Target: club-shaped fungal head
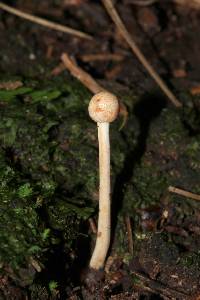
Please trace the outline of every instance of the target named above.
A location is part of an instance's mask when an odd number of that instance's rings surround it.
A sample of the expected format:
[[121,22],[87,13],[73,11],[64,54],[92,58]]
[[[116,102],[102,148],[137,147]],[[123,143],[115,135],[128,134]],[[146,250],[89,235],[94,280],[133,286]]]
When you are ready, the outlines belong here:
[[112,122],[117,118],[119,111],[119,103],[117,97],[111,93],[104,91],[103,91],[94,95],[90,101],[88,109],[90,117],[96,122],[101,123],[108,122],[108,123]]

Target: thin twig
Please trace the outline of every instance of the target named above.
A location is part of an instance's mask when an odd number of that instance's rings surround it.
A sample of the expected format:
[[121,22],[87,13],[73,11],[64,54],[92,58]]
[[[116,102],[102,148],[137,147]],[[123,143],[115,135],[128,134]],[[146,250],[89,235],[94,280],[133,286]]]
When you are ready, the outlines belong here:
[[75,78],[76,78],[93,93],[95,94],[101,91],[102,91],[106,90],[100,86],[91,76],[91,75],[86,72],[78,66],[77,65],[69,56],[67,53],[63,53],[61,56],[61,60],[62,60],[65,66]]
[[126,0],[126,2],[124,3],[128,4],[132,4],[140,6],[148,6],[153,4],[159,0]]
[[[124,56],[119,54],[88,54],[79,56],[80,59],[85,62],[100,61],[105,60],[103,61],[109,60],[122,61],[124,58]],[[81,74],[83,70],[78,67],[74,61],[67,55],[67,62],[68,60],[67,66],[64,65],[64,63],[61,63],[51,71],[51,75],[55,76],[58,75],[65,70],[66,70],[66,67],[70,70],[73,65],[73,70],[75,64],[80,77],[80,70],[81,70]],[[69,62],[70,59],[70,64]],[[102,87],[101,89],[103,89]]]
[[56,76],[60,74],[64,71],[66,70],[66,67],[65,66],[62,62],[54,68],[51,72],[50,74],[53,76]]
[[[75,61],[71,58],[69,56],[66,52],[61,55],[61,59],[66,68],[67,68],[72,75],[76,78],[93,93],[95,94],[101,91],[106,91],[106,89],[105,89],[99,84],[97,82],[90,74],[86,72],[78,66],[77,65]],[[122,116],[123,120],[121,125],[119,129],[120,130],[124,127],[127,121],[128,117],[128,112],[126,106],[122,103],[120,103],[120,110],[119,114]],[[54,73],[55,75],[55,71],[54,69]]]
[[168,191],[182,196],[190,198],[194,200],[200,201],[200,195],[186,191],[182,189],[171,186],[169,186],[168,189]]
[[53,55],[54,47],[51,43],[50,45],[48,45],[46,53],[46,57],[47,59],[51,59]]
[[131,270],[131,273],[138,277],[144,285],[144,286],[148,287],[153,290],[153,291],[161,294],[161,296],[166,296],[170,298],[168,299],[185,299],[186,295],[187,296],[189,295],[185,293],[177,290],[170,287],[166,286],[158,281],[153,280],[135,270]]
[[119,54],[105,53],[102,53],[98,54],[88,54],[82,55],[81,54],[80,59],[85,62],[98,61],[109,61],[107,60],[117,61],[119,62],[123,60],[124,58],[124,56]]
[[92,217],[88,219],[89,225],[92,232],[92,233],[96,234],[97,232],[97,227],[95,222],[93,218]]
[[132,256],[133,254],[133,241],[132,230],[131,221],[129,216],[125,216],[124,220],[125,220],[126,227],[128,239],[128,246],[129,252]]
[[15,81],[9,81],[1,82],[0,85],[0,90],[3,89],[10,90],[14,90],[23,86],[23,83],[21,81],[17,80]]
[[150,64],[137,45],[127,30],[120,17],[113,5],[112,0],[102,0],[103,3],[108,13],[112,19],[119,31],[122,35],[132,50],[133,52],[149,73],[161,89],[175,106],[177,107],[181,107],[183,105],[182,104],[175,96],[170,90],[165,83],[154,69]]
[[0,8],[4,10],[21,18],[28,20],[32,22],[49,28],[76,36],[80,38],[90,39],[91,41],[92,37],[91,36],[87,34],[77,30],[71,28],[67,26],[62,25],[36,16],[23,12],[15,8],[9,6],[1,2],[0,3]]

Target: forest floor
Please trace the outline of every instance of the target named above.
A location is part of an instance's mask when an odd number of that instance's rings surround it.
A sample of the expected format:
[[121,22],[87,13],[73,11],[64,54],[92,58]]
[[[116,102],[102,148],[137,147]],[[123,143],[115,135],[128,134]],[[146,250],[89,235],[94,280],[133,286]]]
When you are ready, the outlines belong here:
[[[183,117],[186,140],[178,140],[179,146],[167,149],[162,144],[156,149],[153,133],[158,135],[163,124],[161,119],[150,129],[150,121],[160,116],[167,119],[161,112],[164,107],[175,114],[180,108],[174,108],[129,48],[109,17],[100,1],[78,0],[40,1],[39,6],[37,1],[8,1],[21,10],[75,28],[91,35],[93,39],[89,40],[49,29],[22,19],[0,10],[0,78],[6,80],[12,76],[24,78],[30,77],[40,81],[58,76],[70,76],[61,65],[61,54],[66,52],[77,61],[78,65],[90,74],[104,87],[122,93],[133,92],[139,99],[140,104],[134,111],[137,118],[144,118],[139,139],[138,149],[129,152],[125,161],[125,166],[117,178],[118,182],[114,189],[114,199],[119,195],[125,199],[123,189],[131,177],[137,174],[132,156],[139,153],[138,161],[144,160],[147,164],[158,163],[158,168],[164,173],[163,160],[167,157],[167,166],[173,176],[179,178],[177,186],[184,190],[199,194],[200,166],[197,159],[194,173],[181,165],[188,158],[179,159],[179,152],[191,142],[200,148],[200,101],[200,11],[166,1],[157,1],[151,5],[141,5],[128,0],[116,1],[116,7],[128,30],[150,63],[188,110],[187,101],[192,103],[193,114],[190,121]],[[125,242],[120,247],[126,247],[127,260],[122,252],[114,253],[115,237],[121,229],[116,226],[105,274],[98,280],[84,270],[79,275],[73,270],[71,286],[62,290],[56,287],[51,289],[52,295],[42,293],[35,298],[26,293],[25,289],[15,285],[6,277],[0,277],[0,289],[3,299],[116,299],[165,299],[195,300],[200,299],[200,254],[199,250],[200,220],[200,206],[196,200],[186,197],[169,193],[164,190],[157,201],[137,208],[135,212],[128,214],[124,207],[125,217],[119,220],[124,227]],[[170,160],[177,166],[171,171]],[[118,214],[123,203],[114,209]],[[135,230],[135,223],[140,230],[140,236]],[[177,121],[173,114],[175,128]],[[152,139],[146,144],[149,135]],[[138,221],[133,218],[136,212]],[[153,111],[150,116],[146,110]],[[134,241],[136,236],[139,242]],[[152,153],[157,153],[155,157]]]

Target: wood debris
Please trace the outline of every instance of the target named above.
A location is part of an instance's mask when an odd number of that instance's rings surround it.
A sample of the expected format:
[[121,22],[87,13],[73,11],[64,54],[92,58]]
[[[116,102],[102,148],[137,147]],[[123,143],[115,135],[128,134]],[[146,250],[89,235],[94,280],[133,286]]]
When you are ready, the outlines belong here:
[[17,80],[18,81],[10,81],[4,82],[0,82],[0,89],[13,90],[17,89],[18,88],[23,86],[23,83],[21,81]]

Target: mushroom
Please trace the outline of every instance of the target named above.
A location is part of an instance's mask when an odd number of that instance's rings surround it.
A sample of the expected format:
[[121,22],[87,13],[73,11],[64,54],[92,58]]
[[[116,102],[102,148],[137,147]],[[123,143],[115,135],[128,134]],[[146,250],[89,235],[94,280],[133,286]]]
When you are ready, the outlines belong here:
[[103,269],[107,254],[110,243],[111,219],[111,215],[110,186],[110,152],[109,129],[109,123],[113,121],[117,118],[119,111],[119,104],[118,100],[116,96],[106,91],[102,91],[93,96],[89,104],[88,110],[90,116],[97,124],[98,129],[99,151],[99,178],[100,182],[99,187],[99,207],[98,226],[96,243],[90,262],[90,268],[97,270]]

